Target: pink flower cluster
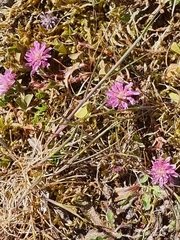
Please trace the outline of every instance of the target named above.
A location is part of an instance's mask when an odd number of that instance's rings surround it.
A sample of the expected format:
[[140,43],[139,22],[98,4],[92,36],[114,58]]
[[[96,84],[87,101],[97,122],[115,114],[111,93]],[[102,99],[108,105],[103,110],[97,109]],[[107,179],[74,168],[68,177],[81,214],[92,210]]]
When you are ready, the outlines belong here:
[[49,53],[52,48],[51,47],[47,48],[46,47],[46,43],[44,42],[40,44],[38,41],[35,41],[34,44],[34,46],[30,48],[31,49],[27,52],[26,52],[25,56],[26,62],[27,60],[26,66],[32,67],[31,74],[34,74],[39,68],[40,67],[44,68],[49,66],[50,64],[47,62],[50,57],[51,59],[51,55]]
[[115,83],[110,86],[110,87],[105,93],[108,97],[105,102],[107,107],[110,107],[117,108],[118,110],[127,109],[130,103],[132,105],[136,104],[136,100],[132,97],[139,95],[139,91],[133,90],[132,89],[133,83],[131,82],[128,84],[124,84],[122,78],[118,76],[116,79]]
[[0,96],[4,94],[11,88],[15,81],[16,74],[14,74],[12,73],[12,69],[10,68],[11,69],[7,69],[4,74],[0,74]]
[[161,155],[158,159],[153,158],[154,161],[152,161],[152,169],[149,171],[148,172],[152,177],[152,182],[153,184],[157,184],[161,187],[162,187],[166,184],[171,183],[173,183],[173,177],[178,177],[178,174],[175,172],[176,164],[171,164],[169,163],[170,159],[170,157],[166,158],[167,159],[162,159]]

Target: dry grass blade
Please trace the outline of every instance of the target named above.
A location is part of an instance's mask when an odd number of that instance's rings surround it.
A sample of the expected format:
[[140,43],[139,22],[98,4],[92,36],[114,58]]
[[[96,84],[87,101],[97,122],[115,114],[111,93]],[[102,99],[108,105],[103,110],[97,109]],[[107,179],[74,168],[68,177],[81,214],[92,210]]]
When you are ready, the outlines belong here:
[[51,199],[46,198],[46,202],[47,201],[60,208],[66,211],[67,211],[73,215],[79,218],[83,221],[86,222],[86,219],[83,218],[78,214],[74,211],[75,207],[68,205],[69,206],[60,203]]
[[[148,30],[148,29],[155,20],[158,15],[160,11],[161,7],[158,7],[150,17],[151,19],[141,34],[134,42],[131,46],[125,53],[117,62],[108,72],[94,88],[86,95],[78,105],[67,118],[67,120],[71,120],[71,119],[74,115],[85,102],[90,98],[103,83],[116,69],[126,58],[140,41]],[[67,121],[65,121],[58,129],[54,135],[48,140],[48,144],[65,129],[67,125]]]
[[179,66],[180,46],[179,21],[180,2],[167,0],[156,1],[138,0],[123,1],[55,0],[16,0],[12,6],[0,9],[0,162],[0,239],[14,240],[25,239],[31,240],[54,239],[71,240],[160,239],[180,239],[179,230],[180,190],[179,186],[180,140],[180,109]]

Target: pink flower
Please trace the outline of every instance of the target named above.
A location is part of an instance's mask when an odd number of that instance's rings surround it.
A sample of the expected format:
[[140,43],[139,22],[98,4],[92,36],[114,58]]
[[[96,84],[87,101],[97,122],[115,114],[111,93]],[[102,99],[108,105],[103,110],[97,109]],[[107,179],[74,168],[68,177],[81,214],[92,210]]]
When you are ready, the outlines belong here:
[[42,13],[41,15],[40,13],[41,25],[48,30],[49,29],[51,29],[55,26],[58,19],[57,17],[52,15],[52,13]]
[[164,187],[162,186],[168,183],[173,183],[173,177],[178,177],[178,174],[175,172],[176,164],[171,164],[169,163],[170,159],[170,157],[167,158],[163,160],[161,156],[157,159],[153,158],[152,165],[153,165],[151,170],[147,172],[152,176],[152,183],[155,184],[159,184],[160,187]]
[[31,75],[32,74],[33,74],[37,71],[40,66],[44,68],[49,66],[50,64],[47,62],[49,57],[50,59],[52,55],[48,54],[51,49],[52,49],[51,47],[47,48],[46,47],[46,43],[44,42],[41,44],[37,41],[34,42],[34,47],[31,47],[29,51],[25,53],[25,58],[28,63],[26,63],[26,66],[32,67]]
[[7,92],[12,86],[14,84],[15,80],[16,74],[14,74],[13,75],[12,70],[11,68],[6,70],[5,70],[4,74],[0,74],[0,96]]
[[134,105],[136,102],[134,98],[131,96],[139,95],[139,92],[134,90],[130,90],[133,85],[133,84],[131,81],[130,83],[126,85],[123,83],[123,79],[120,78],[122,77],[117,77],[116,82],[110,86],[110,87],[105,93],[108,97],[105,102],[107,107],[119,108],[117,109],[119,110],[126,109],[128,108],[128,104]]

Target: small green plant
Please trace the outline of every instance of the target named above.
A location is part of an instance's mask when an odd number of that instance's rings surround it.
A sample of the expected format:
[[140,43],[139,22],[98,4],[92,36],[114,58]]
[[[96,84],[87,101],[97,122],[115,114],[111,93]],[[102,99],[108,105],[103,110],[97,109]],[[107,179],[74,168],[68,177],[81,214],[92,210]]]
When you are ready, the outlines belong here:
[[55,0],[44,1],[36,0],[16,0],[12,7],[0,7],[0,161],[0,237],[6,239],[83,239],[87,240],[144,239],[174,239],[178,237],[180,192],[178,186],[179,176],[180,136],[179,79],[180,71],[179,62],[180,46],[178,36],[180,21],[178,17],[179,11],[179,1],[148,1],[111,1],[99,0],[95,1]]

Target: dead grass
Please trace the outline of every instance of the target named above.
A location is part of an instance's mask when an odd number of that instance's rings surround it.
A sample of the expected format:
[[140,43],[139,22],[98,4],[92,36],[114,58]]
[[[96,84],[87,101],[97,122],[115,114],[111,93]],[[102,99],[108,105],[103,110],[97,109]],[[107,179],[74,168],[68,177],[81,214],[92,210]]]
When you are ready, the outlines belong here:
[[[173,43],[179,44],[179,4],[172,6],[169,1],[128,1],[84,1],[77,3],[73,1],[30,1],[16,1],[12,8],[2,9],[1,36],[0,48],[1,70],[11,67],[18,73],[17,82],[9,92],[0,99],[0,132],[1,136],[0,183],[0,238],[5,239],[72,239],[86,240],[123,239],[179,239],[179,178],[174,185],[163,189],[152,185],[147,173],[151,166],[152,156],[170,156],[172,162],[177,164],[178,173],[180,152],[179,113],[179,50],[176,44],[176,51],[171,47]],[[141,93],[138,106],[130,108],[126,111],[118,111],[107,108],[104,103],[105,96],[104,92],[117,76],[122,76],[126,82],[132,81]],[[25,65],[24,54],[35,40],[42,41],[53,47],[51,65],[47,72],[29,76],[29,70]],[[87,114],[84,118],[71,112],[78,106],[118,61],[140,35],[154,15],[160,9],[158,16],[140,41],[126,58],[88,99]],[[40,26],[38,14],[50,10],[59,17],[59,22],[55,28],[47,31]]]

